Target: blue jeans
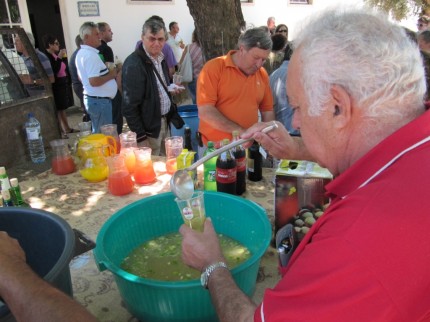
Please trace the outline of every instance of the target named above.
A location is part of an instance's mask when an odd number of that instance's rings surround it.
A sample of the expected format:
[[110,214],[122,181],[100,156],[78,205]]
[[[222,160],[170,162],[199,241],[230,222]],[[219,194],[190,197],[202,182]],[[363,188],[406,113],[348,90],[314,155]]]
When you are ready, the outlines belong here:
[[196,104],[196,79],[193,79],[188,85],[189,92],[191,96],[193,104]]
[[92,129],[93,133],[100,133],[100,126],[107,124],[112,124],[112,100],[107,98],[95,98],[89,97],[85,95],[84,97],[85,105],[90,116],[92,124]]

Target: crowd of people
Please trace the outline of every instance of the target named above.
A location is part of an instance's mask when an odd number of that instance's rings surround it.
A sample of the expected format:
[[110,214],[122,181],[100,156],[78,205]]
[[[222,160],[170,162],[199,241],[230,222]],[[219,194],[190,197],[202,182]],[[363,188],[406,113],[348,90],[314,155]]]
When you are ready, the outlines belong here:
[[[205,221],[204,232],[197,232],[184,225],[179,228],[183,237],[182,254],[184,262],[204,274],[209,292],[220,321],[392,321],[430,321],[429,289],[430,239],[427,229],[430,219],[425,210],[430,207],[430,200],[425,189],[430,182],[430,127],[430,115],[425,106],[427,87],[422,51],[426,53],[430,35],[425,27],[430,21],[422,16],[418,22],[418,38],[414,39],[402,28],[381,15],[361,9],[331,9],[315,15],[302,29],[292,43],[288,42],[286,24],[275,26],[274,16],[268,19],[268,26],[248,29],[239,38],[237,48],[220,57],[205,62],[199,57],[199,71],[193,76],[197,86],[196,99],[203,143],[230,138],[233,131],[239,131],[242,138],[255,140],[276,158],[314,161],[329,170],[336,178],[325,188],[331,201],[323,216],[316,222],[294,252],[277,285],[265,292],[262,303],[255,303],[239,289],[226,266],[215,230],[210,219]],[[112,101],[119,91],[122,96],[122,112],[131,130],[137,133],[139,146],[151,146],[155,154],[163,153],[163,139],[168,135],[173,92],[168,89],[172,74],[162,50],[168,43],[191,52],[194,47],[181,47],[176,21],[170,24],[168,33],[162,18],[152,17],[145,22],[135,51],[126,58],[121,70],[108,68],[99,55],[101,25],[85,22],[79,32],[82,43],[75,57],[78,77],[82,81],[84,103],[96,131],[105,122],[112,123]],[[24,321],[95,321],[94,317],[74,301],[29,272],[23,252],[15,240],[0,231],[0,294],[17,317]],[[274,36],[283,36],[282,63],[270,75],[263,65],[274,48]],[[261,130],[274,120],[280,125],[268,134]],[[122,72],[120,86],[116,79]]]

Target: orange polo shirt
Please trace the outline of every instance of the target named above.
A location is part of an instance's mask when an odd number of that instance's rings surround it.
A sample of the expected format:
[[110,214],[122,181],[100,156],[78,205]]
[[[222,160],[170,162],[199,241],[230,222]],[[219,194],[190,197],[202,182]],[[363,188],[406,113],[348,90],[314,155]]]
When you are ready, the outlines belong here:
[[[271,92],[269,78],[267,73],[264,68],[260,68],[254,75],[246,76],[234,63],[231,56],[237,51],[230,51],[226,56],[218,57],[207,62],[201,71],[197,83],[197,103],[198,107],[205,105],[213,105],[227,118],[238,124],[243,128],[247,128],[254,124],[258,121],[258,110],[264,112],[273,110],[273,98]],[[208,123],[200,119],[199,124],[199,130],[203,137],[203,141],[206,145],[208,140],[216,142],[226,138],[232,139],[231,133],[220,131],[214,128]]]

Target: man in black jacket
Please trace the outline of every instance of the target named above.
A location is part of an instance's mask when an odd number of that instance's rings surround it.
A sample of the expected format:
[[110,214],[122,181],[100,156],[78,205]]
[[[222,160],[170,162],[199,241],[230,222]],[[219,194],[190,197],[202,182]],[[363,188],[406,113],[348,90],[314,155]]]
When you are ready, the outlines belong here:
[[166,30],[164,25],[160,22],[156,20],[147,20],[143,26],[141,38],[142,40],[142,46],[138,47],[133,53],[128,56],[124,62],[122,70],[122,84],[123,92],[122,111],[125,118],[130,129],[137,134],[138,145],[152,147],[152,155],[165,155],[164,139],[170,135],[169,122],[169,114],[172,101],[172,97],[168,90],[169,82],[169,74],[167,64],[161,51],[166,41]]

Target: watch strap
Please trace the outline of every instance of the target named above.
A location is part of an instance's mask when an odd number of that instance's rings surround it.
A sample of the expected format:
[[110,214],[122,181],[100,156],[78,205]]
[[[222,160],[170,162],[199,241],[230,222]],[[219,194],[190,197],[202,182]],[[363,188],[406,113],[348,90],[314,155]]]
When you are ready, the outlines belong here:
[[208,289],[208,284],[210,276],[213,272],[219,268],[224,268],[228,270],[228,267],[226,263],[220,261],[210,265],[203,271],[201,278],[201,282],[203,287],[207,289]]

